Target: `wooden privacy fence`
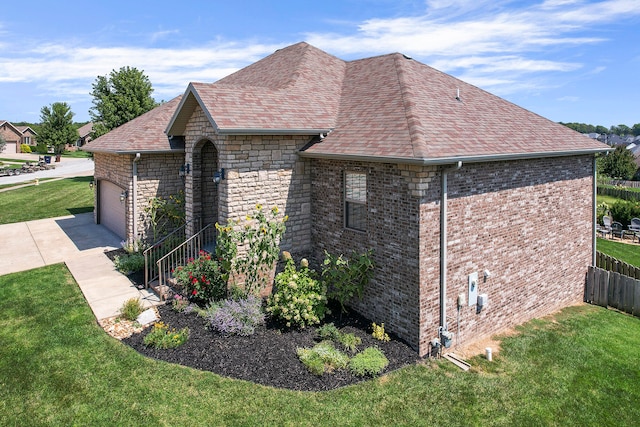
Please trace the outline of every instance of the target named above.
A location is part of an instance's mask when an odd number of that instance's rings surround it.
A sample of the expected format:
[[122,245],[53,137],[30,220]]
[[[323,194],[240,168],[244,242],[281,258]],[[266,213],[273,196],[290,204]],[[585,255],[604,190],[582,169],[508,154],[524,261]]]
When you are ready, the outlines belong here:
[[636,181],[618,180],[609,180],[606,182],[608,185],[619,186],[636,188],[640,188],[640,181]]
[[600,195],[605,195],[618,198],[629,201],[640,201],[640,192],[636,191],[632,191],[621,188],[602,187],[598,186],[597,189],[597,193]]
[[590,266],[587,274],[584,299],[586,302],[604,307],[612,307],[640,318],[640,280],[620,274],[616,272],[612,272],[596,267]]
[[618,260],[610,256],[599,251],[596,251],[596,266],[605,270],[622,274],[622,275],[631,277],[636,279],[640,279],[640,268],[634,266],[624,262]]

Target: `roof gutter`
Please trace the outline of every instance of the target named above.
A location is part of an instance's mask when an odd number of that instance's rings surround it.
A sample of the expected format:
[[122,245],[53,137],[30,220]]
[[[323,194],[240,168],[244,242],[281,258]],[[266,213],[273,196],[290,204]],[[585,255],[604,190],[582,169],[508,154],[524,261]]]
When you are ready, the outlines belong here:
[[302,157],[324,159],[358,161],[366,162],[387,163],[408,164],[425,166],[436,165],[449,165],[461,161],[467,163],[475,163],[544,158],[594,154],[611,151],[613,150],[609,147],[605,148],[600,148],[576,150],[551,151],[527,153],[517,153],[486,155],[466,156],[459,156],[436,158],[418,158],[374,156],[353,154],[315,153],[304,151],[297,152]]
[[128,150],[118,150],[100,149],[84,148],[84,146],[81,150],[89,152],[97,153],[110,154],[125,155],[148,154],[158,154],[179,153],[183,153],[185,152],[184,148],[176,149],[152,150],[138,150],[134,149]]
[[332,128],[320,129],[272,129],[250,128],[224,128],[226,129],[217,128],[216,130],[218,134],[223,135],[311,135],[326,134],[331,132]]

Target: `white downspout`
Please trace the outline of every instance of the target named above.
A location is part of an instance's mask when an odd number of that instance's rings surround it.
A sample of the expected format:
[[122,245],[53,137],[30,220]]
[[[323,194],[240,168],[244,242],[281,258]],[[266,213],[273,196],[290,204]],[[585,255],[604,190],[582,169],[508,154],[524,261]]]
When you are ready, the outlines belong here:
[[133,205],[132,209],[133,215],[133,239],[138,239],[137,214],[137,178],[138,172],[137,167],[137,163],[140,159],[141,155],[139,152],[135,154],[132,165],[133,172],[132,173],[132,201]]
[[597,210],[597,159],[595,155],[593,157],[593,190],[592,213],[592,266],[595,267],[597,262],[596,258],[597,238],[596,240]]
[[458,161],[454,166],[446,167],[441,170],[441,198],[440,221],[440,331],[447,331],[446,309],[447,275],[447,195],[448,191],[447,186],[447,175],[450,170],[459,170],[462,166],[462,161]]

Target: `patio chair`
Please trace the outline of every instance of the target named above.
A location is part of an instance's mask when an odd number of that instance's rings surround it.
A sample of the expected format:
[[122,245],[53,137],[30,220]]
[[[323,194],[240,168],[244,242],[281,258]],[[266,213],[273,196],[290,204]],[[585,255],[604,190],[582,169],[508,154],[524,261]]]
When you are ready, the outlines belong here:
[[630,224],[628,228],[628,233],[632,235],[633,237],[634,238],[638,238],[639,243],[640,241],[640,218],[632,218]]
[[608,234],[612,234],[612,220],[610,216],[604,216],[602,217],[602,221],[603,225],[598,227],[597,231],[601,233],[602,237],[605,238]]
[[622,224],[622,223],[615,221],[611,223],[611,233],[612,237],[618,236],[622,239],[624,235],[624,228]]

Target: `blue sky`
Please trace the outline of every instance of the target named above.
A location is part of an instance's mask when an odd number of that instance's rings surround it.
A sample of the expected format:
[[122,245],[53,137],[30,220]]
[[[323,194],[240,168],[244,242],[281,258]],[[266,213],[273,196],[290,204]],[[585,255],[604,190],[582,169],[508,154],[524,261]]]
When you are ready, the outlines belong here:
[[68,102],[78,122],[89,120],[92,84],[96,78],[128,65],[143,71],[152,83],[156,100],[168,100],[184,92],[189,81],[212,82],[283,47],[303,40],[346,61],[398,51],[555,121],[611,125],[640,123],[640,0],[558,0],[512,1],[490,0],[371,0],[191,1],[138,0],[50,1],[24,0],[3,5],[0,17],[0,120],[40,122],[40,109],[55,102]]

